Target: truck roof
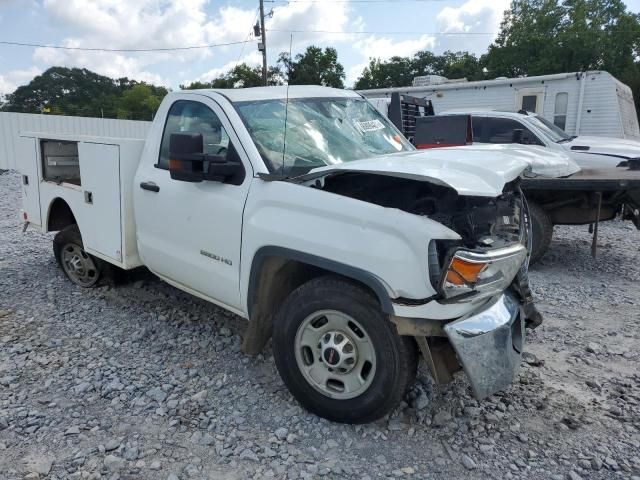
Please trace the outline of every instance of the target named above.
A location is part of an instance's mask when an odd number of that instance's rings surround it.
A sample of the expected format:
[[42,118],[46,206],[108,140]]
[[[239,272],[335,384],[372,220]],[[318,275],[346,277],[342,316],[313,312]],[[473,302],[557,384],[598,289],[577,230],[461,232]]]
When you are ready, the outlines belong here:
[[348,90],[312,85],[294,85],[288,86],[255,87],[249,88],[227,89],[207,89],[187,90],[179,91],[180,94],[191,93],[203,95],[210,93],[217,93],[225,96],[232,102],[252,101],[263,100],[278,100],[288,98],[292,99],[303,98],[358,98],[362,96],[352,90]]

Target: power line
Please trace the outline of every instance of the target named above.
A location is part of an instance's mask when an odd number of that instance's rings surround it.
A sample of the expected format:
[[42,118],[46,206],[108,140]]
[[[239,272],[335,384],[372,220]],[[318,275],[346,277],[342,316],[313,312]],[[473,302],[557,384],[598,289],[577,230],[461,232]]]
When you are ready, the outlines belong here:
[[445,36],[450,35],[498,35],[499,32],[429,32],[407,31],[340,31],[318,30],[302,30],[280,29],[267,29],[272,32],[295,33],[311,33],[334,34],[365,34],[369,35],[373,34],[384,35],[435,35]]
[[253,19],[251,23],[250,31],[245,40],[243,43],[243,45],[237,60],[236,62],[236,66],[238,65],[242,56],[247,43],[251,40],[251,36],[253,32],[253,26],[258,17],[260,12],[259,8],[256,9],[256,14]]
[[0,45],[27,47],[48,48],[66,50],[85,51],[108,52],[154,52],[175,51],[179,51],[210,48],[228,46],[246,43],[246,41],[239,41],[215,44],[209,44],[192,46],[178,47],[152,48],[135,49],[117,48],[112,49],[108,48],[75,47],[56,45],[49,45],[32,43],[28,43],[8,41],[0,41]]
[[[292,33],[311,33],[326,34],[363,35],[421,35],[444,36],[479,36],[486,35],[497,36],[501,32],[441,32],[407,31],[342,31],[290,29],[266,29],[271,32]],[[585,32],[581,33],[575,32],[567,35],[567,38],[585,36],[594,36],[593,32]],[[632,31],[613,31],[605,32],[608,34],[619,34],[636,33]]]
[[443,2],[448,0],[379,0],[263,0],[267,3],[378,3],[382,4],[405,3],[426,3]]

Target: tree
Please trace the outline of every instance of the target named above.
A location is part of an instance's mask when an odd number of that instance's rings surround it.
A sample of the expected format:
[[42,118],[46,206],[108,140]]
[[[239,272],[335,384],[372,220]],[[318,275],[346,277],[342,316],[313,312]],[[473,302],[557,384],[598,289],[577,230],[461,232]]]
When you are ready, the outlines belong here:
[[354,88],[359,89],[397,87],[411,85],[415,76],[430,75],[439,75],[449,78],[466,78],[470,80],[475,80],[484,78],[480,60],[474,55],[468,52],[455,52],[447,51],[440,56],[428,51],[419,51],[411,57],[400,57],[396,56],[384,62],[378,59],[371,59],[369,64],[355,83]]
[[295,85],[319,85],[337,88],[344,88],[344,83],[345,75],[344,68],[338,61],[338,57],[336,49],[328,47],[323,50],[319,47],[313,46],[309,46],[303,54],[298,54],[292,59],[289,54],[285,52],[281,53],[278,62],[281,66],[282,76],[287,79],[288,84]]
[[[227,73],[218,76],[210,82],[203,82],[197,81],[187,85],[180,85],[180,89],[195,89],[218,88],[242,88],[262,86],[262,71],[261,67],[251,67],[244,63],[237,65]],[[282,83],[280,76],[280,71],[275,67],[269,67],[268,72],[268,85],[278,85]]]
[[416,75],[413,67],[411,58],[395,56],[384,62],[378,59],[371,59],[368,66],[363,71],[361,75],[355,82],[354,87],[356,89],[386,88],[411,85],[413,79]]
[[139,83],[128,89],[123,92],[118,101],[117,114],[117,118],[124,119],[131,119],[152,120],[163,98],[169,92],[163,87],[157,87],[143,83]]
[[500,76],[514,77],[526,74],[531,71],[550,73],[558,71],[561,67],[561,57],[553,52],[562,48],[552,39],[557,38],[564,13],[556,0],[515,0],[502,21],[500,33],[483,58],[484,63],[493,77]]
[[538,75],[594,69],[607,71],[632,88],[636,102],[636,109],[640,111],[640,15],[627,11],[622,0],[514,0],[505,15],[499,35],[482,60],[492,77],[501,76]]
[[90,109],[112,95],[117,95],[130,86],[130,81],[126,78],[126,83],[118,84],[113,80],[85,69],[58,67],[51,67],[26,85],[18,87],[12,94],[7,95],[7,103],[4,108],[8,111],[31,113],[40,113],[44,110],[54,110],[65,113],[69,111],[76,111],[81,108]]
[[15,92],[8,95],[2,110],[27,113],[46,113],[64,115],[89,116],[112,118],[151,119],[162,99],[168,93],[166,88],[136,82],[125,77],[114,80],[86,69],[59,67],[51,67],[26,85],[18,87]]
[[464,78],[470,81],[481,80],[485,78],[482,64],[479,58],[473,54],[468,52],[456,52],[446,51],[443,55],[439,56],[435,62],[437,74],[451,79]]

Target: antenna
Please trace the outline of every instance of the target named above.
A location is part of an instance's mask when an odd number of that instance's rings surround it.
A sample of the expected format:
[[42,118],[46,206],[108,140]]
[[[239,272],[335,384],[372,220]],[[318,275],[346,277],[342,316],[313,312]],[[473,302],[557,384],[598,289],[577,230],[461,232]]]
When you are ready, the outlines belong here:
[[284,171],[286,148],[286,141],[287,129],[288,113],[289,93],[289,89],[291,74],[291,59],[292,45],[293,33],[290,37],[289,60],[289,64],[287,84],[286,90],[285,113],[284,131],[283,140],[283,151],[281,171],[281,176],[284,177]]

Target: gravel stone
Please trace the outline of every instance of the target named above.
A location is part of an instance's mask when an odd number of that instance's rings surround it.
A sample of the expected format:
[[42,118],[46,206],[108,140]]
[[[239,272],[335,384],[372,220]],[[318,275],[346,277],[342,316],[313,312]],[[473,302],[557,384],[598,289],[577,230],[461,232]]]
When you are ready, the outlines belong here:
[[472,458],[465,454],[463,454],[461,458],[461,462],[466,469],[471,470],[477,468],[477,464],[475,462]]
[[279,427],[274,433],[277,439],[278,438],[280,440],[284,440],[286,439],[288,434],[288,430],[286,428],[282,427]]
[[550,251],[530,272],[532,291],[545,322],[526,336],[524,359],[512,387],[482,400],[474,399],[463,371],[449,385],[435,385],[422,361],[416,380],[399,407],[386,418],[366,425],[343,425],[323,420],[305,411],[285,389],[275,369],[271,344],[258,356],[249,356],[240,352],[246,321],[209,303],[175,289],[143,269],[129,272],[117,281],[107,281],[90,290],[71,285],[56,264],[51,251],[52,236],[30,228],[22,234],[20,174],[9,172],[0,175],[0,478],[184,480],[188,478],[373,480],[395,478],[474,480],[478,478],[545,480],[639,478],[640,474],[640,329],[640,263],[637,259],[640,234],[629,222],[609,221],[599,224],[598,258],[592,259],[587,226],[556,226]]
[[104,459],[104,466],[110,471],[119,471],[124,465],[124,459],[113,455],[107,455]]
[[107,441],[104,446],[105,447],[105,451],[112,451],[118,449],[121,443],[120,440],[116,439],[112,439],[108,441]]
[[432,425],[438,427],[443,427],[450,423],[452,419],[451,414],[445,410],[441,410],[436,413],[433,417],[432,421]]
[[48,475],[52,468],[53,462],[53,458],[46,456],[42,456],[34,455],[26,459],[26,470],[31,473],[35,473],[39,475],[46,476]]

